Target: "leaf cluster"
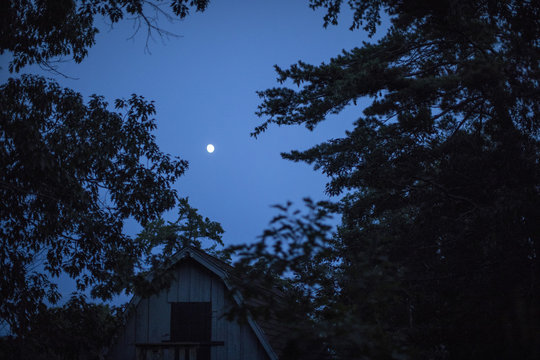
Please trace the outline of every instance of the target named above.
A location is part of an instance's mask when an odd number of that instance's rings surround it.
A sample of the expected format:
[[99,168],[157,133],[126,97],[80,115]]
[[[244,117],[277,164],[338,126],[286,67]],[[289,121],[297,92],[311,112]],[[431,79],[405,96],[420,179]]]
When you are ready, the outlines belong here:
[[193,7],[197,11],[204,11],[210,0],[176,0],[169,2],[167,10],[167,2],[160,0],[49,0],[16,0],[2,2],[0,9],[1,36],[0,41],[0,55],[6,51],[12,53],[13,57],[9,65],[10,72],[17,72],[26,65],[37,64],[53,69],[51,61],[59,57],[71,57],[79,64],[88,54],[88,50],[95,44],[95,37],[98,32],[96,21],[96,17],[102,17],[114,24],[127,17],[134,18],[139,27],[143,25],[147,28],[149,37],[152,30],[156,31],[161,35],[168,34],[157,25],[159,16],[172,20],[174,16],[180,18],[185,18]]
[[133,266],[142,250],[123,231],[123,220],[132,218],[143,224],[176,205],[176,193],[171,186],[187,167],[187,162],[163,153],[159,149],[151,132],[155,128],[154,105],[136,94],[126,100],[118,100],[115,105],[116,111],[111,111],[102,97],[94,96],[85,105],[80,94],[37,76],[24,76],[17,80],[12,79],[0,87],[0,203],[0,262],[1,318],[7,320],[14,331],[27,325],[29,317],[46,298],[53,304],[58,298],[59,294],[51,279],[64,273],[76,280],[78,290],[92,289],[92,295],[105,299],[122,290],[122,278],[133,272]]
[[[228,261],[228,256],[216,248],[224,245],[222,239],[223,229],[219,223],[199,214],[197,209],[190,206],[187,198],[179,198],[177,202],[178,216],[175,221],[166,221],[160,218],[148,223],[134,240],[142,250],[142,254],[138,259],[136,275],[126,290],[141,296],[149,296],[169,287],[173,275],[170,271],[174,254],[184,248],[191,246]],[[207,246],[209,241],[211,245]]]
[[67,359],[83,359],[96,360],[101,359],[109,346],[121,321],[121,313],[119,309],[111,308],[107,305],[87,303],[85,297],[72,297],[63,307],[52,307],[41,311],[32,318],[32,326],[20,337],[5,337],[0,340],[0,356],[5,360],[28,359],[44,360]]

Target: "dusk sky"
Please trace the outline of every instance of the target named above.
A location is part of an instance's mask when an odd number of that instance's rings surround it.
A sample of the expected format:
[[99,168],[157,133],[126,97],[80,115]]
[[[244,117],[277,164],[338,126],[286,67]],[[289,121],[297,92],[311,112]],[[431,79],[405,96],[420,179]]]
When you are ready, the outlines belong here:
[[[286,67],[300,60],[316,64],[327,61],[344,49],[350,49],[369,39],[363,31],[349,31],[350,16],[343,16],[340,25],[323,29],[322,11],[312,11],[305,0],[235,0],[214,0],[204,13],[193,13],[184,20],[171,23],[160,21],[161,27],[181,36],[162,40],[156,32],[145,51],[146,29],[142,27],[133,39],[129,39],[135,30],[133,21],[123,21],[112,28],[103,23],[95,45],[80,65],[72,61],[59,64],[58,70],[71,78],[44,71],[34,66],[25,68],[18,74],[9,74],[7,68],[8,56],[1,57],[1,80],[26,73],[39,73],[81,93],[87,99],[90,94],[102,94],[111,105],[116,98],[126,98],[134,92],[156,102],[158,128],[155,134],[162,151],[189,161],[189,171],[175,184],[180,195],[189,197],[191,203],[201,214],[221,223],[225,231],[224,237],[225,245],[252,242],[265,228],[276,213],[270,206],[290,200],[300,206],[302,197],[310,197],[316,200],[324,199],[325,176],[304,164],[297,164],[281,159],[280,153],[295,149],[304,149],[328,139],[342,136],[359,114],[361,108],[351,109],[322,124],[312,133],[302,127],[272,127],[257,139],[250,137],[250,133],[262,120],[254,115],[260,101],[255,91],[278,86],[273,64]],[[133,235],[139,229],[129,223],[126,230]],[[210,154],[205,150],[208,143],[215,145],[215,152]],[[166,217],[174,219],[174,211]]]

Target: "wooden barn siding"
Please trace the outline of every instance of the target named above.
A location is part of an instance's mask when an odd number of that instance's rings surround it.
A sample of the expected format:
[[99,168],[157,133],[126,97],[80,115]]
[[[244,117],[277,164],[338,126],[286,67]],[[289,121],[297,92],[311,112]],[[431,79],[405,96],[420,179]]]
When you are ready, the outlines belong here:
[[170,339],[170,320],[171,302],[212,302],[212,341],[225,341],[225,346],[211,347],[211,360],[268,360],[266,353],[248,324],[240,324],[234,321],[228,321],[222,316],[231,303],[225,296],[225,285],[221,280],[198,264],[192,262],[181,264],[175,271],[175,279],[169,288],[147,299],[142,299],[127,322],[124,331],[112,353],[112,359],[135,359],[135,343],[160,342]]

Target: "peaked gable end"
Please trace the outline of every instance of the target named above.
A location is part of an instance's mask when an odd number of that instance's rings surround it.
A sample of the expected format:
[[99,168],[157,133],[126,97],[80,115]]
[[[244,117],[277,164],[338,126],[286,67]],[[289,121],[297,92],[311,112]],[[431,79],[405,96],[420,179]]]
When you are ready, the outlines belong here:
[[[231,266],[197,249],[186,248],[175,254],[169,271],[174,272],[174,278],[169,288],[147,298],[134,297],[130,303],[131,312],[115,347],[111,352],[110,359],[143,359],[151,353],[162,359],[182,359],[188,355],[190,359],[209,360],[266,359],[274,360],[278,358],[262,330],[252,318],[248,317],[247,324],[241,324],[235,321],[228,321],[224,315],[231,306],[238,305],[241,301],[238,295],[229,296],[231,288],[227,279]],[[188,351],[184,357],[177,352]]]

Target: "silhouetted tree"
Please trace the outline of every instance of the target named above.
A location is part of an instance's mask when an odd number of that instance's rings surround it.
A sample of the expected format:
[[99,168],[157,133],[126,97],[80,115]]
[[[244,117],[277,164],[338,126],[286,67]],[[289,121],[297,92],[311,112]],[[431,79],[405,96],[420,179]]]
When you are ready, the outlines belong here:
[[[146,242],[148,250],[147,251],[149,255],[154,247],[166,244],[160,255],[167,257],[172,255],[184,247],[191,246],[207,251],[211,251],[217,245],[224,245],[220,237],[224,231],[219,223],[210,220],[210,219],[199,214],[197,209],[189,205],[188,198],[179,198],[177,206],[178,210],[178,218],[174,221],[166,221],[160,218],[148,224],[138,236],[139,241]],[[209,240],[215,244],[206,248],[202,245],[204,240]]]
[[85,297],[72,297],[66,304],[61,307],[44,308],[32,318],[32,322],[27,332],[22,336],[15,337],[11,336],[0,338],[0,357],[5,360],[33,359],[38,360],[65,360],[69,359],[76,360],[102,360],[108,348],[114,339],[116,329],[121,322],[121,312],[119,308],[112,308],[106,305],[87,303]]
[[39,306],[45,298],[54,303],[59,295],[52,279],[64,273],[75,279],[79,290],[90,287],[94,296],[105,298],[122,290],[123,282],[114,280],[131,273],[136,260],[141,254],[140,246],[123,233],[123,221],[130,217],[143,224],[175,205],[175,193],[171,186],[187,167],[187,162],[161,153],[151,132],[155,128],[154,105],[135,95],[127,100],[117,100],[115,106],[118,112],[109,111],[107,104],[101,97],[94,96],[84,105],[81,95],[37,76],[24,76],[19,80],[11,79],[0,88],[0,160],[1,237],[0,242],[1,290],[0,317],[8,321],[13,330],[27,325],[26,320]]
[[[90,290],[93,297],[107,299],[125,289],[133,289],[139,278],[140,263],[148,257],[146,239],[132,239],[123,233],[124,220],[131,218],[143,225],[158,218],[166,210],[173,208],[177,202],[177,195],[172,186],[187,168],[187,162],[160,151],[151,132],[156,128],[154,104],[137,95],[114,101],[114,111],[102,97],[93,95],[86,104],[80,94],[41,77],[29,75],[10,80],[0,87],[0,321],[8,325],[11,332],[22,336],[29,331],[31,323],[39,313],[46,310],[45,303],[54,304],[60,296],[54,279],[65,274],[74,279],[79,292]],[[53,71],[55,60],[68,58],[80,62],[85,58],[98,30],[95,24],[97,17],[104,17],[114,24],[127,16],[134,17],[148,32],[149,37],[154,30],[161,36],[169,34],[159,26],[158,17],[169,19],[186,17],[191,9],[204,11],[209,0],[175,0],[170,2],[138,0],[37,0],[1,1],[0,8],[0,54],[7,52],[12,56],[9,66],[10,72],[17,72],[27,65],[38,64]],[[186,209],[186,204],[181,199],[179,206]]]
[[23,0],[3,1],[0,5],[0,55],[6,51],[12,53],[13,57],[9,65],[9,70],[18,72],[24,65],[38,64],[50,69],[54,67],[54,62],[59,57],[71,57],[79,64],[87,55],[89,49],[95,42],[95,37],[99,30],[95,24],[96,18],[102,17],[114,24],[128,16],[138,23],[137,31],[141,27],[147,31],[148,38],[154,30],[159,36],[171,35],[159,25],[159,17],[171,20],[175,18],[185,18],[192,7],[197,11],[204,11],[210,0],[173,0],[168,2],[161,0]]
[[132,277],[130,283],[126,286],[128,291],[144,296],[149,296],[169,287],[170,283],[173,279],[174,272],[169,271],[173,262],[173,257],[176,252],[186,247],[194,247],[228,261],[228,255],[221,250],[217,250],[218,246],[223,247],[222,235],[224,231],[219,223],[199,215],[198,210],[189,205],[188,198],[179,198],[177,203],[178,217],[175,221],[166,221],[160,218],[148,223],[135,239],[142,249],[142,254],[138,258],[136,276]]
[[[367,97],[372,100],[344,138],[333,139],[305,151],[293,151],[282,156],[286,159],[312,164],[330,178],[325,191],[342,199],[337,206],[343,222],[331,242],[322,231],[299,243],[298,236],[305,235],[302,216],[282,214],[275,221],[284,225],[263,234],[263,241],[244,253],[244,264],[267,258],[266,270],[287,275],[298,296],[296,303],[319,330],[311,332],[327,346],[329,359],[412,358],[439,359],[515,358],[532,359],[540,356],[539,211],[539,103],[540,3],[533,1],[348,1],[354,15],[352,28],[362,27],[373,34],[384,15],[391,23],[381,40],[350,50],[316,67],[301,61],[287,69],[276,67],[279,82],[297,85],[297,89],[285,86],[261,91],[258,115],[266,120],[252,133],[256,137],[270,125],[302,124],[312,131],[318,123]],[[326,8],[325,25],[337,23],[342,0],[311,0],[312,8]]]

